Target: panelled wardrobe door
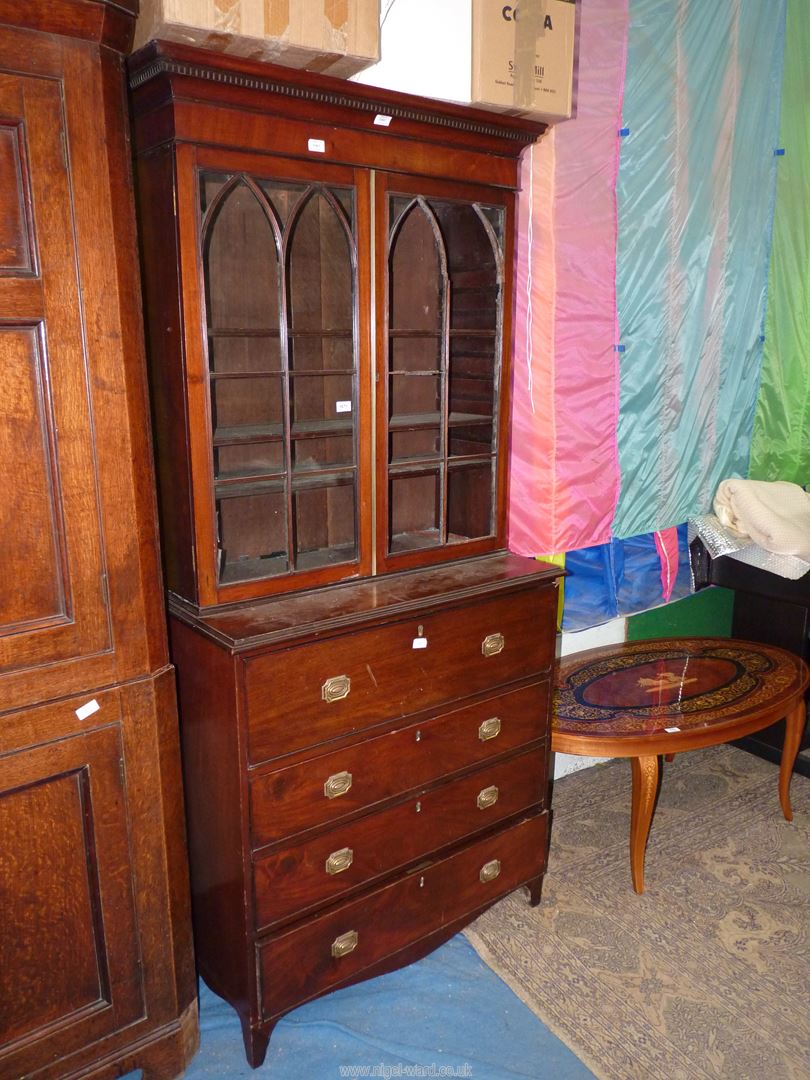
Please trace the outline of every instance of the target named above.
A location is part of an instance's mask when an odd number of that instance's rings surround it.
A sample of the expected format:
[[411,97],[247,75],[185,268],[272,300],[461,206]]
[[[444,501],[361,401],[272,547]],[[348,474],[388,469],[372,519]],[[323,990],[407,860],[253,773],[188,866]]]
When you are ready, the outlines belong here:
[[0,672],[18,671],[17,686],[27,672],[69,663],[72,678],[87,686],[109,675],[112,643],[95,469],[92,418],[83,346],[69,175],[64,150],[66,131],[59,83],[41,78],[2,74],[0,78],[0,163],[4,208],[0,246],[0,354],[2,358],[4,406],[0,435],[0,452],[11,487],[0,505],[4,575],[10,586],[0,594]]
[[122,53],[129,47],[136,0],[29,0],[24,4],[0,0],[0,457],[3,463],[2,534],[3,586],[0,590],[0,1079],[108,1078],[139,1068],[147,1080],[167,1080],[181,1073],[196,1043],[197,1022],[173,674],[167,657],[151,471],[131,179],[126,136]]

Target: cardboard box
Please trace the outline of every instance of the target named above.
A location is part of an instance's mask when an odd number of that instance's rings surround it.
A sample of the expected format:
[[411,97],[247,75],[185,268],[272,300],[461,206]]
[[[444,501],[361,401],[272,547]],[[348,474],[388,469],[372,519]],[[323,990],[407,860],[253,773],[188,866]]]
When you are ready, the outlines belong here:
[[575,0],[512,0],[511,4],[499,0],[472,0],[472,78],[471,101],[480,106],[508,113],[549,121],[571,117],[576,13]]
[[468,104],[549,122],[565,119],[571,115],[576,11],[574,0],[397,0],[390,6],[384,3],[385,17],[381,32],[381,61],[353,78],[365,84]]
[[346,78],[379,60],[379,0],[141,0],[141,12],[136,27],[135,48],[154,38],[186,43],[237,55]]

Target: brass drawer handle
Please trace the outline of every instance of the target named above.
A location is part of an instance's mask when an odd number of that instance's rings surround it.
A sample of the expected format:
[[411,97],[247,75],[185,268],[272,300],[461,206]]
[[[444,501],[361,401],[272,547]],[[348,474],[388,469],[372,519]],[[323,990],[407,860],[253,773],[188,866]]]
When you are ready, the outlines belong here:
[[499,654],[504,648],[505,642],[503,634],[499,633],[495,633],[486,636],[482,643],[481,650],[484,657],[489,657]]
[[478,731],[478,737],[483,742],[494,738],[500,733],[502,725],[500,718],[496,716],[484,720],[480,725]]
[[321,690],[322,699],[328,703],[344,699],[349,695],[351,687],[351,681],[349,677],[345,675],[339,675],[327,679],[323,684]]
[[353,859],[353,850],[347,847],[335,851],[326,859],[325,866],[325,870],[327,874],[334,875],[346,870],[352,865]]
[[494,805],[498,801],[499,795],[499,790],[495,785],[482,789],[477,796],[477,807],[482,810]]
[[338,797],[347,793],[352,786],[353,778],[351,773],[347,771],[342,771],[329,777],[324,784],[324,794],[327,798],[332,799]]
[[352,952],[358,946],[358,933],[355,931],[349,931],[337,937],[333,942],[331,946],[331,954],[333,958],[340,958]]
[[497,858],[484,864],[481,869],[479,874],[480,882],[485,883],[491,881],[498,877],[501,871],[501,863]]

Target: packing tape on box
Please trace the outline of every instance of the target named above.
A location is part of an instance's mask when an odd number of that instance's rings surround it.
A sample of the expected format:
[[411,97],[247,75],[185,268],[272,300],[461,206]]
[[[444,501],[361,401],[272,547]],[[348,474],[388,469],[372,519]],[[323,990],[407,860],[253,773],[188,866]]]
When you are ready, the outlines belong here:
[[537,0],[537,2],[525,4],[520,7],[519,17],[514,18],[515,40],[514,105],[523,108],[532,108],[534,103],[534,73],[537,49],[537,40],[545,35],[545,22],[547,11],[547,0]]
[[282,41],[295,36],[293,22],[303,18],[316,19],[320,16],[329,43],[337,53],[347,50],[350,33],[350,0],[323,0],[318,13],[312,12],[313,4],[303,7],[288,0],[222,0],[207,0],[214,5],[207,20],[204,15],[199,21],[203,25],[211,25],[215,32],[254,37],[261,36]]

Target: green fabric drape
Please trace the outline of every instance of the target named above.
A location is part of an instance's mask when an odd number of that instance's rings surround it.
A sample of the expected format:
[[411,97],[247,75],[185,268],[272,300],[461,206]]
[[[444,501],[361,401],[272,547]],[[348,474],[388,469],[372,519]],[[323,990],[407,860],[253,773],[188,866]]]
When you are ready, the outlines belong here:
[[810,62],[810,11],[806,0],[790,0],[788,8],[781,114],[780,147],[786,151],[779,161],[773,240],[765,330],[765,347],[748,474],[755,479],[792,481],[804,485],[810,484]]

